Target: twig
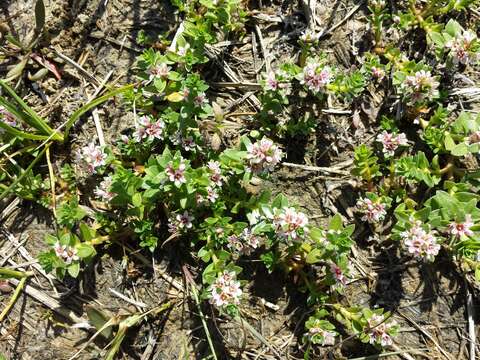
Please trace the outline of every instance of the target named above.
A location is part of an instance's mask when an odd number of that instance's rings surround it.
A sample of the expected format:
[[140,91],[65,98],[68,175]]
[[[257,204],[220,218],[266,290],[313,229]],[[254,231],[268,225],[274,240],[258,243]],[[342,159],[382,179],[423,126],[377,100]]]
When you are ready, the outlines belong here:
[[[348,171],[340,170],[338,166],[336,167],[321,167],[298,164],[297,164],[285,162],[280,163],[286,167],[298,168],[309,171],[314,171],[330,173],[335,174],[344,175],[346,176],[350,174]],[[345,162],[342,167],[345,167],[353,163],[353,161],[347,161],[349,162]]]
[[[71,310],[66,308],[60,304],[61,303],[45,293],[38,290],[30,285],[26,285],[24,288],[24,292],[36,300],[40,302],[52,310],[70,321],[74,323],[89,323],[86,319],[79,317]],[[10,279],[7,281],[16,286],[21,282],[16,279]]]
[[282,358],[282,357],[273,345],[272,345],[252,326],[242,318],[240,317],[235,317],[234,320],[235,322],[247,330],[256,338],[262,343],[270,349],[274,354],[276,356],[280,359]]
[[405,314],[404,315],[401,311],[397,310],[398,313],[412,324],[414,327],[428,338],[445,357],[450,360],[451,359],[449,355],[438,343],[431,335],[420,326],[411,318]]
[[57,55],[62,59],[68,63],[75,68],[91,82],[95,84],[95,86],[99,86],[100,82],[92,75],[87,71],[79,64],[62,53],[56,49],[53,49],[56,54]]
[[265,61],[266,71],[270,73],[271,69],[269,58],[265,45],[261,31],[260,27],[257,25],[255,25],[255,31],[258,37],[259,42],[260,44],[260,48],[261,50]]
[[110,293],[125,301],[138,307],[145,308],[148,306],[145,303],[141,302],[131,299],[130,298],[115,290],[115,289],[110,288],[108,289]]
[[[97,108],[92,109],[92,115],[95,125],[100,145],[104,146],[106,145],[103,130],[100,122],[99,113]],[[106,84],[113,73],[112,69],[105,77],[102,81],[100,85],[96,87],[95,92],[93,96],[89,97],[89,101],[93,100],[99,93]]]
[[365,1],[366,0],[364,0],[349,11],[343,19],[331,27],[330,29],[323,31],[319,34],[319,38],[321,38],[327,35],[328,35],[334,31],[343,24],[360,9],[360,7],[364,5]]
[[351,360],[375,360],[379,358],[395,355],[400,355],[409,353],[412,354],[422,354],[425,350],[429,350],[425,348],[420,348],[418,349],[399,350],[397,351],[391,352],[387,352],[379,354],[361,357],[354,358],[348,359]]

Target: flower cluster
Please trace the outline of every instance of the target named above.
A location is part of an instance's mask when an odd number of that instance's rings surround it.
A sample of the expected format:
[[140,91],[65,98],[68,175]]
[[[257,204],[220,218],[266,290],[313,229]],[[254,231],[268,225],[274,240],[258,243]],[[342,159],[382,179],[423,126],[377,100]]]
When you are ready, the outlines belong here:
[[338,286],[341,286],[346,285],[347,278],[344,272],[341,268],[341,267],[336,264],[332,262],[331,264],[330,262],[330,271],[332,275]]
[[436,99],[439,95],[438,86],[439,88],[439,83],[435,76],[432,75],[430,71],[421,70],[416,72],[412,75],[408,75],[400,86],[400,90],[412,104],[418,103],[424,101],[430,101]]
[[157,64],[153,66],[149,69],[150,80],[157,78],[159,78],[164,79],[168,77],[171,68],[166,64],[164,63],[160,63],[162,64]]
[[223,182],[222,174],[220,166],[220,163],[217,161],[210,161],[206,164],[211,174],[210,177],[211,182],[216,186],[221,187]]
[[380,344],[381,346],[385,346],[392,345],[393,342],[390,333],[397,324],[394,320],[388,321],[383,314],[373,314],[368,320],[368,328],[369,342],[372,344]]
[[98,146],[93,143],[89,144],[76,153],[76,159],[80,164],[84,164],[88,173],[92,174],[96,173],[97,169],[102,166],[106,165],[107,154],[103,151],[102,147]]
[[94,191],[94,193],[97,197],[102,199],[102,200],[107,202],[111,201],[114,197],[115,193],[111,192],[110,190],[112,183],[112,177],[110,176],[106,176],[100,183],[96,188]]
[[179,164],[175,169],[174,164],[172,160],[167,166],[165,170],[169,180],[175,184],[175,186],[179,187],[184,183],[186,183],[185,173],[186,167],[186,165],[182,160]]
[[294,208],[290,207],[285,208],[281,209],[280,213],[276,214],[273,220],[274,226],[276,227],[276,231],[278,235],[284,238],[290,238],[294,240],[301,236],[308,231],[307,224],[308,226],[308,219],[306,215],[301,212],[297,212]]
[[381,143],[383,147],[382,151],[385,157],[392,157],[399,146],[407,146],[408,142],[405,134],[401,133],[397,134],[388,133],[387,131],[383,131],[382,133],[377,136],[376,140]]
[[193,99],[194,104],[198,107],[202,107],[204,105],[208,104],[208,100],[205,93],[203,92],[199,92]]
[[247,149],[248,153],[247,158],[248,159],[251,171],[255,173],[261,173],[267,171],[273,171],[274,166],[280,162],[282,155],[282,151],[273,142],[273,141],[264,137],[260,140],[255,143],[247,145]]
[[450,49],[450,55],[452,56],[454,64],[461,64],[466,65],[474,61],[478,60],[478,56],[475,51],[474,47],[477,45],[478,41],[476,34],[473,31],[467,30],[460,35],[453,38],[445,44],[446,48]]
[[235,235],[228,236],[228,240],[227,247],[232,250],[237,252],[242,255],[249,255],[256,249],[260,246],[261,242],[261,237],[253,233],[251,229],[245,228],[239,236]]
[[58,242],[56,242],[54,246],[54,250],[56,255],[61,259],[68,265],[75,261],[79,260],[79,256],[77,254],[77,249],[73,247],[65,245],[62,245]]
[[134,132],[133,137],[136,142],[140,142],[147,138],[150,140],[158,139],[162,139],[165,126],[165,123],[160,119],[154,122],[152,122],[147,116],[143,116],[138,119],[138,123],[136,124],[136,128]]
[[308,28],[302,33],[299,39],[305,43],[313,43],[319,40],[321,34],[311,30],[311,29]]
[[322,328],[319,326],[312,326],[308,331],[306,335],[309,339],[311,341],[316,344],[319,344],[323,346],[331,346],[335,344],[335,341],[336,333],[332,331],[326,330]]
[[239,304],[240,296],[242,295],[242,291],[240,287],[240,282],[236,280],[236,275],[234,272],[224,271],[215,281],[211,286],[209,290],[210,292],[210,301],[218,307],[222,307],[228,305],[235,305]]
[[416,257],[424,258],[429,261],[433,261],[435,257],[438,253],[440,249],[440,245],[437,243],[437,239],[432,232],[428,232],[422,227],[422,223],[419,221],[415,221],[413,226],[409,229],[401,233],[400,235],[404,242],[404,244],[407,248],[409,253],[414,255]]
[[190,215],[186,210],[183,214],[176,214],[174,218],[170,218],[169,220],[168,227],[169,232],[173,234],[176,233],[182,232],[192,228],[193,226],[194,217]]
[[264,81],[264,90],[269,91],[274,91],[284,90],[290,88],[289,76],[286,72],[279,70],[275,72],[272,71],[268,73]]
[[363,214],[362,221],[367,221],[370,223],[377,223],[381,221],[385,218],[386,214],[386,206],[380,200],[374,201],[368,198],[360,198],[357,202],[356,206],[358,211]]
[[305,66],[301,75],[300,82],[301,84],[306,86],[309,90],[315,93],[318,93],[324,90],[325,86],[329,84],[333,80],[333,76],[331,68],[327,66],[323,66],[315,62],[311,62]]
[[448,227],[449,233],[454,237],[460,238],[464,236],[468,237],[473,235],[473,230],[472,232],[471,227],[475,225],[472,221],[471,215],[467,214],[465,217],[465,221],[463,222],[452,222]]

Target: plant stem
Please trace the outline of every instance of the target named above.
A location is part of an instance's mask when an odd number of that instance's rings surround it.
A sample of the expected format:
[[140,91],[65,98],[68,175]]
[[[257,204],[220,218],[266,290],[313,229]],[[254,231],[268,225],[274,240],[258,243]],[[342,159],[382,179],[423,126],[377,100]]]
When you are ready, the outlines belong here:
[[20,279],[31,276],[34,274],[31,272],[23,272],[10,269],[6,268],[0,268],[0,278],[13,278]]
[[21,291],[25,285],[25,283],[27,279],[27,277],[23,277],[18,284],[9,302],[6,306],[4,310],[0,314],[0,323],[2,322],[4,318],[8,313],[14,305]]
[[216,353],[207,324],[205,320],[205,317],[203,313],[201,308],[201,304],[199,299],[197,290],[194,282],[190,275],[190,274],[186,268],[184,268],[184,271],[187,281],[190,285],[194,299],[196,303],[199,314],[207,339],[212,355],[214,360],[218,360]]

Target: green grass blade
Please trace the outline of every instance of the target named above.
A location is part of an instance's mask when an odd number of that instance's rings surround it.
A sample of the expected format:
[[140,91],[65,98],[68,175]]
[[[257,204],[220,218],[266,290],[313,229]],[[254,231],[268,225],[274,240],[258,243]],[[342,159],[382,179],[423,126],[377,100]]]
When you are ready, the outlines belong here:
[[35,111],[28,106],[15,92],[15,91],[8,86],[4,81],[0,80],[0,85],[15,101],[19,106],[29,117],[31,122],[29,124],[38,130],[46,135],[50,135],[54,133],[53,139],[59,141],[63,141],[61,134],[55,134],[54,130],[45,122],[45,120],[38,116]]
[[65,127],[64,138],[65,139],[67,138],[70,130],[73,125],[78,119],[81,116],[85,113],[113,97],[124,92],[129,89],[133,87],[133,85],[127,85],[109,92],[106,94],[91,101],[80,108],[72,114],[67,122]]
[[30,134],[26,132],[21,131],[4,123],[0,120],[0,128],[2,128],[7,132],[17,137],[34,140],[44,140],[48,138],[48,136],[44,135],[40,135]]
[[50,144],[47,144],[44,148],[36,157],[25,170],[22,174],[15,179],[8,187],[8,188],[3,191],[0,195],[0,201],[4,199],[15,187],[29,172],[36,164],[42,157],[45,153]]

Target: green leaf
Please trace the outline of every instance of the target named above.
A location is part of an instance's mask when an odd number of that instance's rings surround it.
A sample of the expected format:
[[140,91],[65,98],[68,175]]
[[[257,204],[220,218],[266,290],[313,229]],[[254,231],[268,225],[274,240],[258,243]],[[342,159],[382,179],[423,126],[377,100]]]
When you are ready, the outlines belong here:
[[9,70],[5,77],[7,81],[11,81],[16,79],[20,77],[22,74],[28,62],[29,58],[29,56],[24,56],[14,67]]
[[15,92],[14,90],[7,85],[4,81],[0,80],[0,86],[11,96],[24,112],[28,115],[28,120],[26,116],[21,117],[26,121],[32,126],[44,134],[50,136],[54,140],[59,141],[63,141],[62,135],[52,129],[42,118],[37,115],[35,111],[28,106]]
[[443,35],[437,32],[430,31],[428,34],[429,37],[432,42],[439,47],[443,47],[445,45],[445,41]]
[[452,19],[450,20],[449,20],[445,27],[445,31],[451,36],[454,37],[458,34],[461,34],[463,29],[459,23]]
[[141,193],[136,192],[132,197],[132,202],[133,206],[138,207],[140,207],[142,204],[142,198]]
[[173,102],[179,102],[183,100],[184,98],[184,97],[181,93],[177,92],[173,92],[166,97],[168,101]]
[[[86,310],[87,316],[89,320],[97,330],[97,331],[103,328],[108,321],[109,320],[108,316],[101,311],[96,309],[91,306],[86,306]],[[100,334],[107,339],[110,339],[112,334],[112,328],[113,327],[109,326],[102,330]]]
[[37,34],[41,32],[44,26],[45,22],[45,8],[43,0],[37,0],[35,7],[35,16],[36,26],[35,31]]
[[93,239],[95,235],[95,230],[92,229],[87,225],[83,222],[81,224],[80,222],[79,228],[81,236],[84,241],[89,241]]
[[68,266],[67,270],[70,276],[71,276],[74,278],[76,278],[79,274],[80,270],[80,266],[79,262],[74,262]]
[[453,148],[451,150],[451,154],[455,156],[460,157],[464,156],[470,152],[466,143],[462,142],[463,143],[458,144]]
[[83,243],[78,245],[77,246],[76,248],[78,253],[77,253],[80,258],[87,258],[95,255],[96,253],[94,247],[88,244]]
[[322,259],[323,252],[319,249],[315,248],[307,254],[306,259],[305,259],[308,264],[314,264],[318,262]]
[[342,230],[343,228],[343,222],[341,217],[339,214],[335,214],[332,218],[329,225],[329,230],[333,230],[335,231]]

